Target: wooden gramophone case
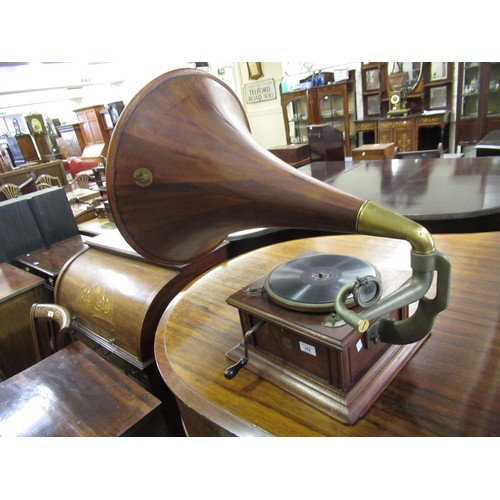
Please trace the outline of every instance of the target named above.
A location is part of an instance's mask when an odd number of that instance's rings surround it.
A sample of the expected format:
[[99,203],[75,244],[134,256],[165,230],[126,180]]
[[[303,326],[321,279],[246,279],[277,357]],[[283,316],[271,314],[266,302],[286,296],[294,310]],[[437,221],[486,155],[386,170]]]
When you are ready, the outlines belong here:
[[[417,349],[423,341],[408,345],[391,345],[383,342],[373,345],[366,341],[365,335],[348,325],[332,312],[312,312],[291,310],[272,300],[264,291],[265,276],[228,297],[227,302],[238,309],[243,335],[260,322],[264,322],[250,336],[247,368],[329,415],[346,424],[353,424],[366,412]],[[389,269],[382,269],[383,297],[397,289],[408,277],[408,273]],[[394,321],[403,320],[408,317],[408,305],[383,316]],[[226,354],[231,360],[237,361],[245,355],[244,341]],[[358,312],[362,309],[355,307]]]

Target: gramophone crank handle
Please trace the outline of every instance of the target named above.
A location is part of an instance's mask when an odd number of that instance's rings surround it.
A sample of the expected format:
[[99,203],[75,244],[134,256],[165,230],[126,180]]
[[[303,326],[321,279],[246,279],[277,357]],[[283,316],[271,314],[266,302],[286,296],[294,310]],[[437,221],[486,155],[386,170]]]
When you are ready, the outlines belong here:
[[238,373],[241,368],[245,366],[248,362],[248,346],[250,338],[254,332],[255,332],[264,324],[264,320],[261,320],[244,333],[244,356],[240,358],[237,362],[226,369],[224,373],[225,378],[229,380],[235,377]]
[[236,363],[227,368],[224,373],[225,378],[229,380],[233,379],[238,373],[240,369],[246,365],[248,361],[248,357],[244,356]]

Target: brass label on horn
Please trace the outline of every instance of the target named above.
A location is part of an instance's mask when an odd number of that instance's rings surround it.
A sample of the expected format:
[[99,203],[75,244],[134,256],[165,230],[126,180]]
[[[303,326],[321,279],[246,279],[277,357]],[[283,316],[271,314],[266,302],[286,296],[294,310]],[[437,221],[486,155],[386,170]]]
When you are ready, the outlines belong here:
[[149,186],[152,182],[153,180],[153,176],[150,170],[146,168],[140,168],[135,171],[133,175],[134,181],[139,187],[145,187]]

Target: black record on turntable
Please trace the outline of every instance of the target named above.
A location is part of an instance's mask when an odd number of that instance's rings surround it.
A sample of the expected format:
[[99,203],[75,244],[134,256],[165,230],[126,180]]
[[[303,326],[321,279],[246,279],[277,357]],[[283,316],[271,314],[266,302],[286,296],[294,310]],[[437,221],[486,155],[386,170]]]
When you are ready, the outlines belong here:
[[[264,287],[271,300],[288,309],[307,312],[334,311],[336,296],[342,287],[366,276],[373,276],[379,279],[379,274],[375,267],[368,262],[350,256],[333,254],[314,254],[292,260],[276,268],[266,277]],[[351,295],[348,299],[348,305],[352,305],[354,301]]]

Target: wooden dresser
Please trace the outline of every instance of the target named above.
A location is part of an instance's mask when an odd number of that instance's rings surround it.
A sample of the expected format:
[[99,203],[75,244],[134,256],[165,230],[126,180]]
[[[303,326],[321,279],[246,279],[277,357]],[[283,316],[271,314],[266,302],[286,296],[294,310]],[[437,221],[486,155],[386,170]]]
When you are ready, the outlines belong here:
[[374,139],[373,143],[387,143],[394,142],[400,152],[412,151],[424,149],[436,149],[438,142],[445,143],[445,129],[449,121],[449,112],[438,112],[440,113],[421,114],[402,117],[378,118],[356,121],[356,132],[364,134],[369,132]]

